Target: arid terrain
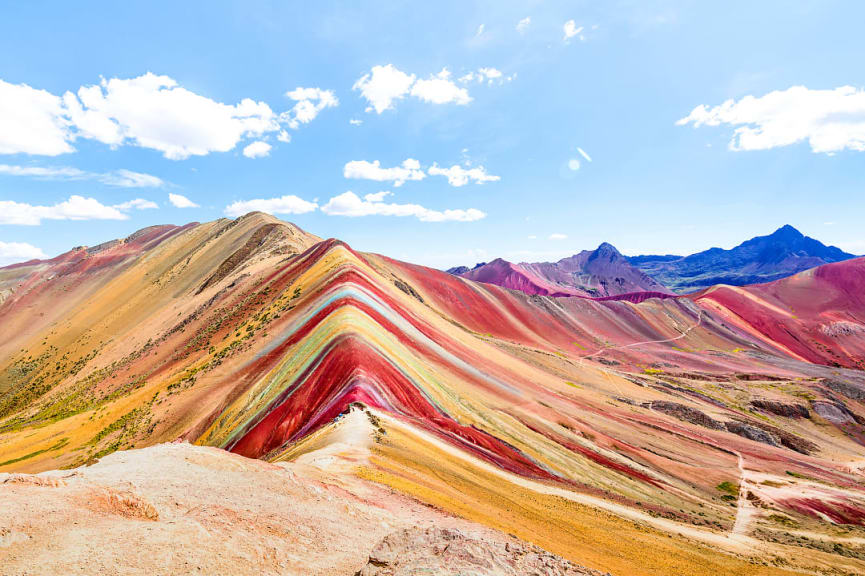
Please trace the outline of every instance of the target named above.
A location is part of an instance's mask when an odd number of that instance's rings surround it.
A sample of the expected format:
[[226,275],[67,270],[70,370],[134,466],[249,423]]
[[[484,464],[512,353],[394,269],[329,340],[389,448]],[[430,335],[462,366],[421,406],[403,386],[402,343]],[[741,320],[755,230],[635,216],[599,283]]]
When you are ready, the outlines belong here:
[[177,573],[396,574],[423,573],[534,574],[856,574],[865,569],[865,258],[823,265],[768,284],[741,287],[717,286],[686,296],[599,299],[528,294],[355,250],[338,240],[325,240],[259,212],[232,220],[148,228],[124,239],[0,270],[0,517],[0,572],[7,574],[98,573]]

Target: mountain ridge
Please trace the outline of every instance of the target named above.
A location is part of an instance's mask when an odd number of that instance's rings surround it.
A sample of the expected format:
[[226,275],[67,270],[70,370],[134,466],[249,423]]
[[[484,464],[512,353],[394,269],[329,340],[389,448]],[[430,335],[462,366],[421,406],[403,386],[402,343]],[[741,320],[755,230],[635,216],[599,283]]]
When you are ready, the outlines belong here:
[[[793,518],[803,529],[824,533],[843,523],[865,524],[865,498],[844,462],[862,451],[865,416],[865,378],[860,371],[865,341],[865,304],[854,288],[862,282],[859,260],[799,274],[774,293],[721,287],[695,296],[628,301],[531,295],[351,248],[345,243],[279,225],[269,218],[252,216],[167,230],[56,263],[0,271],[0,281],[13,292],[0,306],[0,331],[10,336],[0,346],[0,471],[32,472],[93,463],[113,452],[183,439],[271,462],[291,461],[320,450],[339,450],[346,439],[338,424],[360,407],[372,430],[367,449],[348,470],[443,510],[540,543],[570,559],[624,573],[666,572],[662,566],[698,566],[680,532],[719,553],[775,544],[755,536],[774,529],[769,512]],[[605,537],[609,551],[598,550],[588,525],[609,521],[609,534],[648,539],[664,553],[622,558],[621,537]],[[748,498],[723,500],[717,485],[741,480],[769,509],[755,508],[744,528],[738,518],[751,510]],[[772,328],[781,320],[794,331],[796,345]],[[771,479],[770,485],[747,480],[739,457],[746,460],[748,473]],[[592,261],[619,260],[606,246]],[[802,296],[799,287],[827,298],[812,302]],[[738,565],[716,570],[719,575],[743,573]],[[809,549],[802,562],[823,557]]]
[[473,269],[450,269],[450,273],[469,279],[498,285],[532,294],[555,296],[609,297],[640,292],[669,293],[665,287],[629,263],[625,257],[611,244],[604,242],[594,250],[586,250],[556,262],[514,263],[498,258],[488,263],[476,265]]
[[790,225],[785,225],[770,234],[749,239],[728,250],[716,247],[686,256],[660,256],[644,255],[627,258],[631,263],[660,282],[678,292],[693,292],[716,284],[745,285],[774,281],[820,265],[847,260],[856,257],[833,246],[828,246],[803,234]]

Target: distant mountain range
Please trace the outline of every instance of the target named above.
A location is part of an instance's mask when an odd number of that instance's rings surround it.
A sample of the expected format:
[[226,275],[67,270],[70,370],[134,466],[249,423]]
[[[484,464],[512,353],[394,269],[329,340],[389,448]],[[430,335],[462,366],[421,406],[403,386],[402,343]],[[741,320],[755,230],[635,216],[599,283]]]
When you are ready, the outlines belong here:
[[555,262],[522,263],[516,264],[500,259],[478,265],[471,269],[464,267],[451,268],[448,272],[473,280],[497,285],[533,294],[556,296],[572,295],[594,297],[607,297],[636,292],[670,293],[667,288],[631,264],[615,247],[608,243],[603,243],[595,250],[582,252]]
[[693,292],[719,283],[739,286],[774,281],[820,265],[848,260],[855,256],[833,246],[827,246],[817,240],[806,236],[790,225],[785,225],[769,235],[752,238],[729,250],[714,248],[688,256],[639,256],[627,258],[629,262],[667,287],[679,293]]
[[[689,574],[781,576],[712,547],[743,536],[769,559],[800,552],[803,559],[865,575],[865,563],[844,539],[843,554],[771,541],[792,525],[806,527],[813,540],[832,544],[840,531],[865,527],[865,492],[858,482],[865,438],[865,257],[822,266],[779,281],[749,287],[721,286],[682,296],[646,291],[598,299],[536,296],[354,249],[334,238],[326,240],[266,214],[253,213],[231,220],[149,227],[126,238],[0,269],[0,541],[1,574],[96,572],[89,567],[117,564],[114,542],[124,541],[134,557],[163,558],[167,542],[192,550],[191,538],[225,554],[212,570],[196,556],[173,571],[134,564],[128,573],[184,573],[195,564],[204,573],[234,573],[252,557],[267,557],[263,572],[272,573],[279,562],[296,567],[296,555],[254,554],[255,546],[300,552],[347,570],[298,570],[294,573],[352,573],[371,557],[404,560],[409,549],[426,556],[481,554],[490,575],[538,573],[533,567],[499,563],[478,543],[459,544],[459,534],[514,534],[494,550],[527,550],[515,539],[541,537],[551,552],[594,562],[602,571],[547,571],[560,574]],[[500,273],[525,289],[605,293],[658,287],[609,244],[554,263],[514,265],[499,260],[467,273]],[[401,526],[440,526],[452,531],[446,540],[424,536],[415,545]],[[46,562],[45,549],[87,566],[32,571],[33,562]],[[376,530],[362,541],[355,534],[364,522]],[[80,555],[68,543],[94,543]],[[379,537],[387,538],[381,552],[370,552]],[[302,547],[326,538],[311,554]]]
[[714,248],[688,256],[664,255],[624,256],[609,243],[603,243],[595,251],[584,251],[556,262],[514,263],[499,259],[470,268],[463,266],[448,269],[449,273],[477,281],[489,283],[533,294],[564,296],[608,297],[638,292],[651,292],[661,294],[694,292],[717,284],[726,284],[740,286],[777,280],[820,265],[848,260],[855,256],[806,236],[791,226],[785,225],[769,235],[753,238],[729,250]]

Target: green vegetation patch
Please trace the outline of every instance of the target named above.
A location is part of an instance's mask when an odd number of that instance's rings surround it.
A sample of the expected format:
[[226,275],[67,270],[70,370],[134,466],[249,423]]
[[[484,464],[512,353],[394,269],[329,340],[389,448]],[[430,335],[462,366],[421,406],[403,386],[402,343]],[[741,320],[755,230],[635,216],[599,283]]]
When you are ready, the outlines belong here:
[[721,498],[726,501],[733,501],[738,499],[739,490],[739,486],[736,484],[728,481],[724,481],[717,485],[716,488],[719,491],[723,493]]

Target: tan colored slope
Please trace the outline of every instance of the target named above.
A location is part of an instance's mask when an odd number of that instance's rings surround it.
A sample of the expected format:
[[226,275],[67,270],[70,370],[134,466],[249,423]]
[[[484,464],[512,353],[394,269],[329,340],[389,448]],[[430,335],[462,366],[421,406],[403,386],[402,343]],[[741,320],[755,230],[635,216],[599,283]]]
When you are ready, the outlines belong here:
[[[525,297],[374,256],[362,255],[337,242],[320,243],[309,256],[291,258],[296,249],[282,224],[260,214],[191,227],[130,263],[120,263],[88,288],[87,306],[73,307],[51,331],[24,337],[34,356],[47,349],[50,359],[37,368],[54,386],[44,397],[0,424],[0,470],[37,471],[92,462],[118,449],[148,445],[180,437],[222,446],[245,433],[295,381],[314,393],[323,380],[303,379],[306,364],[335,355],[330,343],[351,354],[329,374],[363,374],[367,390],[389,392],[383,370],[369,370],[364,351],[374,352],[407,374],[406,392],[417,388],[470,436],[477,429],[507,444],[555,475],[550,492],[476,464],[477,445],[463,445],[466,455],[424,441],[418,430],[434,431],[437,413],[390,409],[416,428],[395,427],[368,451],[357,447],[350,429],[327,427],[342,405],[322,419],[325,428],[298,443],[281,446],[281,458],[345,473],[345,460],[364,466],[370,477],[443,508],[543,544],[576,561],[625,572],[647,564],[655,574],[675,568],[683,573],[761,571],[721,552],[734,524],[733,545],[791,535],[770,516],[788,510],[781,503],[738,522],[740,506],[724,499],[717,486],[745,479],[745,470],[788,482],[809,497],[826,493],[786,473],[814,475],[840,499],[858,505],[864,494],[859,478],[845,468],[864,453],[852,437],[816,418],[795,421],[753,412],[747,402],[758,396],[798,403],[819,389],[819,377],[805,378],[804,365],[739,379],[733,371],[769,372],[773,358],[742,353],[709,316],[679,302],[601,303]],[[736,416],[773,424],[817,443],[820,450],[807,455],[680,419],[652,406],[664,399],[724,421]],[[762,548],[759,560],[811,558],[817,569],[832,563],[804,543],[800,549]],[[798,530],[838,543],[840,528],[820,519],[797,514]],[[71,354],[70,362],[96,352],[76,376],[54,368],[56,355]],[[42,412],[46,405],[77,408],[86,391],[106,399],[71,413]],[[690,540],[666,540],[681,531],[720,550],[702,548]],[[49,303],[63,294],[47,291],[34,296],[34,303]],[[289,412],[283,423],[316,403],[309,401]],[[310,328],[299,340],[288,340],[295,329]],[[512,334],[495,332],[499,325],[516,327]],[[851,545],[840,552],[863,553]],[[639,546],[617,537],[625,533]]]
[[[50,460],[88,442],[101,430],[133,410],[152,403],[153,395],[176,380],[170,359],[166,368],[159,368],[164,360],[185,349],[183,321],[206,307],[215,290],[235,279],[257,275],[320,241],[318,237],[263,213],[252,213],[235,220],[224,219],[189,227],[146,252],[117,260],[95,272],[91,267],[80,273],[67,270],[57,276],[43,270],[37,282],[26,283],[0,306],[0,331],[9,335],[0,345],[7,352],[0,357],[0,410],[16,394],[21,400],[20,407],[0,416],[15,416],[0,428],[0,469],[23,461],[25,471],[78,464],[81,457]],[[119,394],[116,401],[79,411],[92,398],[123,392],[125,386],[131,391]],[[122,242],[98,253],[99,258],[112,257],[111,250],[124,249]],[[17,391],[14,378],[25,371],[29,380]],[[27,421],[53,402],[44,420]],[[183,372],[185,359],[178,356],[176,371]],[[183,433],[175,430],[162,438],[171,440]],[[15,421],[25,422],[23,435]],[[209,280],[211,285],[207,290],[200,290]],[[32,389],[43,393],[27,396]],[[149,443],[161,441],[156,436]]]
[[[347,575],[363,570],[364,575],[450,574],[469,569],[478,576],[515,576],[555,567],[562,576],[599,575],[490,529],[442,513],[379,486],[316,464],[340,454],[307,455],[313,463],[270,463],[236,456],[218,449],[175,443],[116,453],[90,467],[35,475],[0,474],[0,575],[84,574],[117,575],[183,574],[244,575]],[[335,426],[333,433],[362,450],[371,431],[365,413],[357,411]],[[334,469],[351,469],[351,461]]]
[[383,416],[382,423],[385,432],[372,447],[371,465],[361,470],[361,477],[385,484],[439,508],[524,539],[580,564],[616,574],[643,575],[773,575],[801,573],[841,574],[865,572],[865,562],[818,551],[754,540],[732,538],[729,534],[667,521],[607,501],[600,507],[593,504],[593,498],[511,476],[455,451],[425,434]]

